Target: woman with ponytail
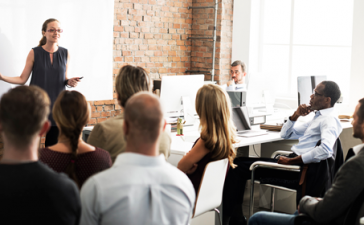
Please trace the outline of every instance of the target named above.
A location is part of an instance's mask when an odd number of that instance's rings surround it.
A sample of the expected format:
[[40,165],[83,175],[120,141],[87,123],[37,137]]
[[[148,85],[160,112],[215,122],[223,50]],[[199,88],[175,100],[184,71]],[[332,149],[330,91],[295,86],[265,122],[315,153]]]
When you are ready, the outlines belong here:
[[85,143],[82,139],[82,128],[86,125],[90,118],[90,107],[85,98],[82,94],[76,91],[62,91],[54,104],[52,112],[54,119],[58,127],[59,131],[58,143],[52,146],[40,150],[40,161],[41,161],[57,172],[64,172],[72,179],[73,179],[80,188],[89,177],[96,173],[111,167],[112,163],[109,153],[104,150]]
[[[48,19],[43,23],[42,30],[42,36],[38,46],[30,50],[26,60],[26,64],[23,71],[20,76],[12,77],[5,76],[0,73],[0,80],[14,84],[25,84],[29,78],[32,72],[32,76],[30,81],[30,85],[35,85],[40,87],[46,91],[50,98],[51,102],[51,107],[61,91],[65,90],[65,85],[69,85],[71,87],[75,87],[80,80],[78,77],[68,79],[67,71],[70,57],[69,56],[68,50],[62,47],[58,46],[58,41],[63,30],[60,26],[60,22],[55,19]],[[52,126],[46,136],[45,146],[53,145],[57,142],[58,130],[50,112],[49,118]]]

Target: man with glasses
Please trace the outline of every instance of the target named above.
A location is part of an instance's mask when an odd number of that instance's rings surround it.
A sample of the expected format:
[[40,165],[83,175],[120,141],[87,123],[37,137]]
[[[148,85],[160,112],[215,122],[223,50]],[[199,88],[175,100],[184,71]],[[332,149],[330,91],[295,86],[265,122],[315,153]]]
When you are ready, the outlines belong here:
[[[333,156],[333,147],[342,130],[340,122],[334,114],[334,105],[341,95],[340,87],[334,81],[323,81],[314,89],[314,93],[311,96],[310,105],[300,105],[294,113],[284,125],[281,131],[281,137],[285,139],[298,139],[299,143],[290,149],[294,152],[288,157],[284,156],[280,156],[278,160],[267,158],[236,158],[233,162],[239,166],[234,169],[229,170],[225,184],[223,204],[224,204],[225,225],[231,217],[230,224],[244,224],[244,218],[242,214],[241,206],[243,199],[246,181],[251,178],[251,172],[249,169],[251,164],[257,161],[279,162],[279,164],[294,165],[317,163]],[[256,173],[257,179],[263,179],[268,182],[285,179],[282,185],[291,188],[298,188],[299,177],[299,173],[284,171],[261,169],[257,169]],[[315,116],[309,122],[303,123],[295,123],[300,116],[305,116],[309,114],[315,110]],[[230,213],[235,211],[237,213]]]
[[[346,161],[345,163],[336,174],[332,187],[326,192],[324,198],[318,198],[307,196],[303,197],[299,204],[299,208],[300,213],[304,213],[310,217],[314,222],[322,224],[358,224],[358,219],[363,215],[361,214],[349,216],[348,209],[352,212],[356,209],[361,213],[360,208],[362,203],[355,205],[358,199],[360,200],[364,187],[364,182],[359,178],[363,178],[364,172],[364,98],[359,101],[356,107],[353,115],[353,119],[352,123],[353,127],[353,137],[360,139],[362,143],[350,149],[354,152],[351,159]],[[258,212],[251,217],[249,221],[249,225],[261,225],[265,224],[276,225],[293,225],[297,212],[292,215],[280,213],[264,212]]]

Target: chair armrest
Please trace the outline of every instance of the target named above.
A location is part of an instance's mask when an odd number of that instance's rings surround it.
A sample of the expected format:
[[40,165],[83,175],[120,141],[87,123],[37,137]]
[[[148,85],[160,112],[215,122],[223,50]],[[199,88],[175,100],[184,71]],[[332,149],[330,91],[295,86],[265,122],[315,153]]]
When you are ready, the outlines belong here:
[[286,165],[270,162],[260,161],[256,161],[250,166],[250,170],[252,170],[259,167],[273,169],[279,170],[283,170],[299,172],[300,170],[300,166],[296,165]]
[[288,155],[292,153],[292,151],[276,150],[278,151],[273,152],[271,156],[271,158],[273,158],[277,155],[279,154],[282,155]]
[[302,213],[301,213],[295,217],[294,221],[294,225],[314,225],[316,224],[314,220],[307,215]]

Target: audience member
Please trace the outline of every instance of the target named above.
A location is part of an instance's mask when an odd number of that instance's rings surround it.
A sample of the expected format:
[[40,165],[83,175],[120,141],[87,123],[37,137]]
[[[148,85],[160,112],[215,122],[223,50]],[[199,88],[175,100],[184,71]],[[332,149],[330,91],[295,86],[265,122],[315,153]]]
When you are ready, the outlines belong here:
[[[126,143],[122,127],[124,120],[124,113],[118,116],[97,124],[92,131],[87,141],[90,144],[106,150],[110,153],[113,163],[119,154],[125,151]],[[125,107],[126,103],[131,96],[141,91],[152,91],[152,87],[153,83],[148,73],[143,68],[130,65],[123,66],[115,80],[115,88],[119,105],[123,108]],[[159,145],[159,152],[164,154],[168,159],[171,139],[167,132],[162,132]]]
[[[334,105],[339,98],[341,94],[339,87],[335,82],[329,81],[324,81],[316,86],[310,100],[310,106],[300,105],[294,113],[284,125],[281,131],[281,137],[287,139],[298,139],[299,143],[291,148],[294,153],[287,157],[281,156],[278,160],[278,164],[295,165],[315,163],[332,157],[334,144],[342,131],[342,128],[338,119],[334,114]],[[248,158],[243,157],[235,159],[234,163],[239,166],[235,169],[229,170],[225,184],[223,202],[224,212],[224,224],[245,224],[246,222],[242,214],[242,204],[246,181],[251,178],[251,172],[249,169],[252,163],[256,161],[262,161],[277,162],[277,159],[263,158]],[[264,169],[258,169],[256,172],[257,179],[284,179],[283,186],[287,185],[291,188],[299,188],[299,173],[284,171]],[[294,124],[299,117],[308,115],[311,111],[316,111],[314,117],[311,121],[301,124]],[[306,194],[321,193],[325,191],[325,184],[323,181],[319,188],[317,184],[313,184],[315,188],[310,189],[306,188]],[[324,174],[314,174],[317,176],[327,176]],[[298,196],[298,200],[302,197],[299,191]]]
[[233,145],[236,141],[236,129],[232,121],[231,106],[230,100],[226,92],[219,86],[212,84],[208,84],[199,89],[196,96],[196,111],[200,118],[200,124],[201,132],[200,136],[196,141],[190,152],[183,157],[178,164],[178,168],[182,171],[186,173],[193,183],[196,194],[197,194],[205,167],[209,162],[225,158],[229,158],[230,165],[234,168],[233,160],[234,160],[236,154]]
[[92,177],[86,182],[81,191],[82,210],[81,225],[88,225],[101,224],[105,225],[118,224],[133,224],[137,225],[152,224],[158,225],[163,224],[184,225],[189,223],[194,205],[195,195],[192,184],[185,174],[165,161],[164,156],[159,154],[159,138],[166,125],[158,98],[153,94],[146,92],[141,92],[130,98],[125,106],[124,112],[125,116],[123,128],[126,145],[125,152],[118,155],[114,164],[111,168]]
[[247,75],[246,71],[247,71],[245,63],[239,60],[235,61],[231,64],[230,72],[231,76],[231,80],[227,82],[226,87],[224,86],[226,89],[227,90],[246,90],[247,88],[245,80]]
[[0,200],[1,224],[28,224],[47,225],[51,224],[60,225],[78,225],[81,210],[78,190],[74,182],[65,175],[57,173],[38,161],[38,148],[40,141],[40,137],[46,134],[51,125],[47,119],[49,114],[50,100],[45,91],[35,86],[19,86],[9,91],[3,95],[0,101],[0,131],[4,144],[4,153],[3,157],[0,161]]
[[[317,223],[323,224],[344,224],[344,220],[349,209],[353,203],[364,190],[364,182],[362,182],[362,178],[364,175],[364,98],[359,101],[359,102],[355,110],[352,123],[353,127],[353,136],[360,139],[363,143],[353,148],[355,155],[348,160],[339,170],[335,177],[333,185],[325,194],[324,199],[307,196],[302,198],[299,205],[299,212],[307,214],[310,217]],[[293,225],[295,216],[297,215],[297,212],[292,215],[278,213],[264,212],[253,214],[249,221],[249,225],[261,225],[265,224],[276,225]],[[353,218],[357,220],[355,224],[358,224],[358,218]],[[355,217],[358,215],[351,215]]]
[[112,164],[110,156],[108,152],[104,150],[85,143],[82,139],[82,131],[84,126],[86,125],[90,118],[90,107],[84,96],[80,93],[76,91],[62,91],[55,103],[52,111],[54,119],[60,132],[59,135],[57,144],[40,150],[40,161],[41,161],[57,172],[65,172],[70,178],[74,180],[79,187],[91,176],[96,173],[109,168]]

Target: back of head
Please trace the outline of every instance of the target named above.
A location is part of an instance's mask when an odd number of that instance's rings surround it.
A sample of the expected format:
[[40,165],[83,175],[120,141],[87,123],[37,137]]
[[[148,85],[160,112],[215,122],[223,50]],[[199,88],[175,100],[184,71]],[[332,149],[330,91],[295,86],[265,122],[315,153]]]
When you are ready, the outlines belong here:
[[35,86],[19,86],[10,90],[1,97],[0,104],[0,123],[3,131],[6,137],[11,143],[11,144],[20,148],[27,146],[32,142],[34,138],[40,131],[44,123],[47,121],[50,107],[50,101],[47,93],[40,88]]
[[127,136],[127,143],[132,142],[131,144],[136,145],[141,143],[148,144],[152,144],[157,142],[163,125],[163,113],[161,107],[160,101],[154,94],[147,92],[141,92],[134,95],[130,98],[126,104],[124,111],[125,123],[128,123],[129,128],[129,132]]
[[137,67],[130,65],[126,65],[120,69],[120,71],[117,77],[116,76],[115,87],[116,91],[118,95],[118,100],[119,100],[122,107],[125,107],[125,105],[128,99],[133,95],[141,91],[150,91],[151,89],[151,79],[147,72],[142,68],[141,67]]
[[69,164],[65,172],[73,179],[77,182],[77,180],[74,169],[74,162],[77,158],[77,151],[79,139],[83,128],[89,120],[90,116],[90,107],[84,96],[80,93],[76,91],[62,91],[55,102],[52,111],[54,119],[60,131],[60,137],[63,136],[67,138],[71,146],[73,159]]
[[219,86],[212,84],[207,84],[198,90],[195,103],[196,111],[200,117],[201,137],[205,143],[205,147],[213,152],[212,158],[215,159],[229,158],[230,165],[233,165],[233,160],[235,157],[235,151],[233,145],[236,141],[236,128],[233,123],[232,119],[231,106],[230,100],[226,92]]
[[325,97],[330,97],[331,99],[331,106],[333,107],[340,97],[341,96],[341,92],[339,87],[335,82],[331,81],[324,81],[321,83],[325,85],[324,93],[323,93]]
[[234,67],[240,65],[242,69],[243,74],[245,71],[246,73],[246,67],[245,63],[239,60],[234,61],[231,65],[231,67]]

